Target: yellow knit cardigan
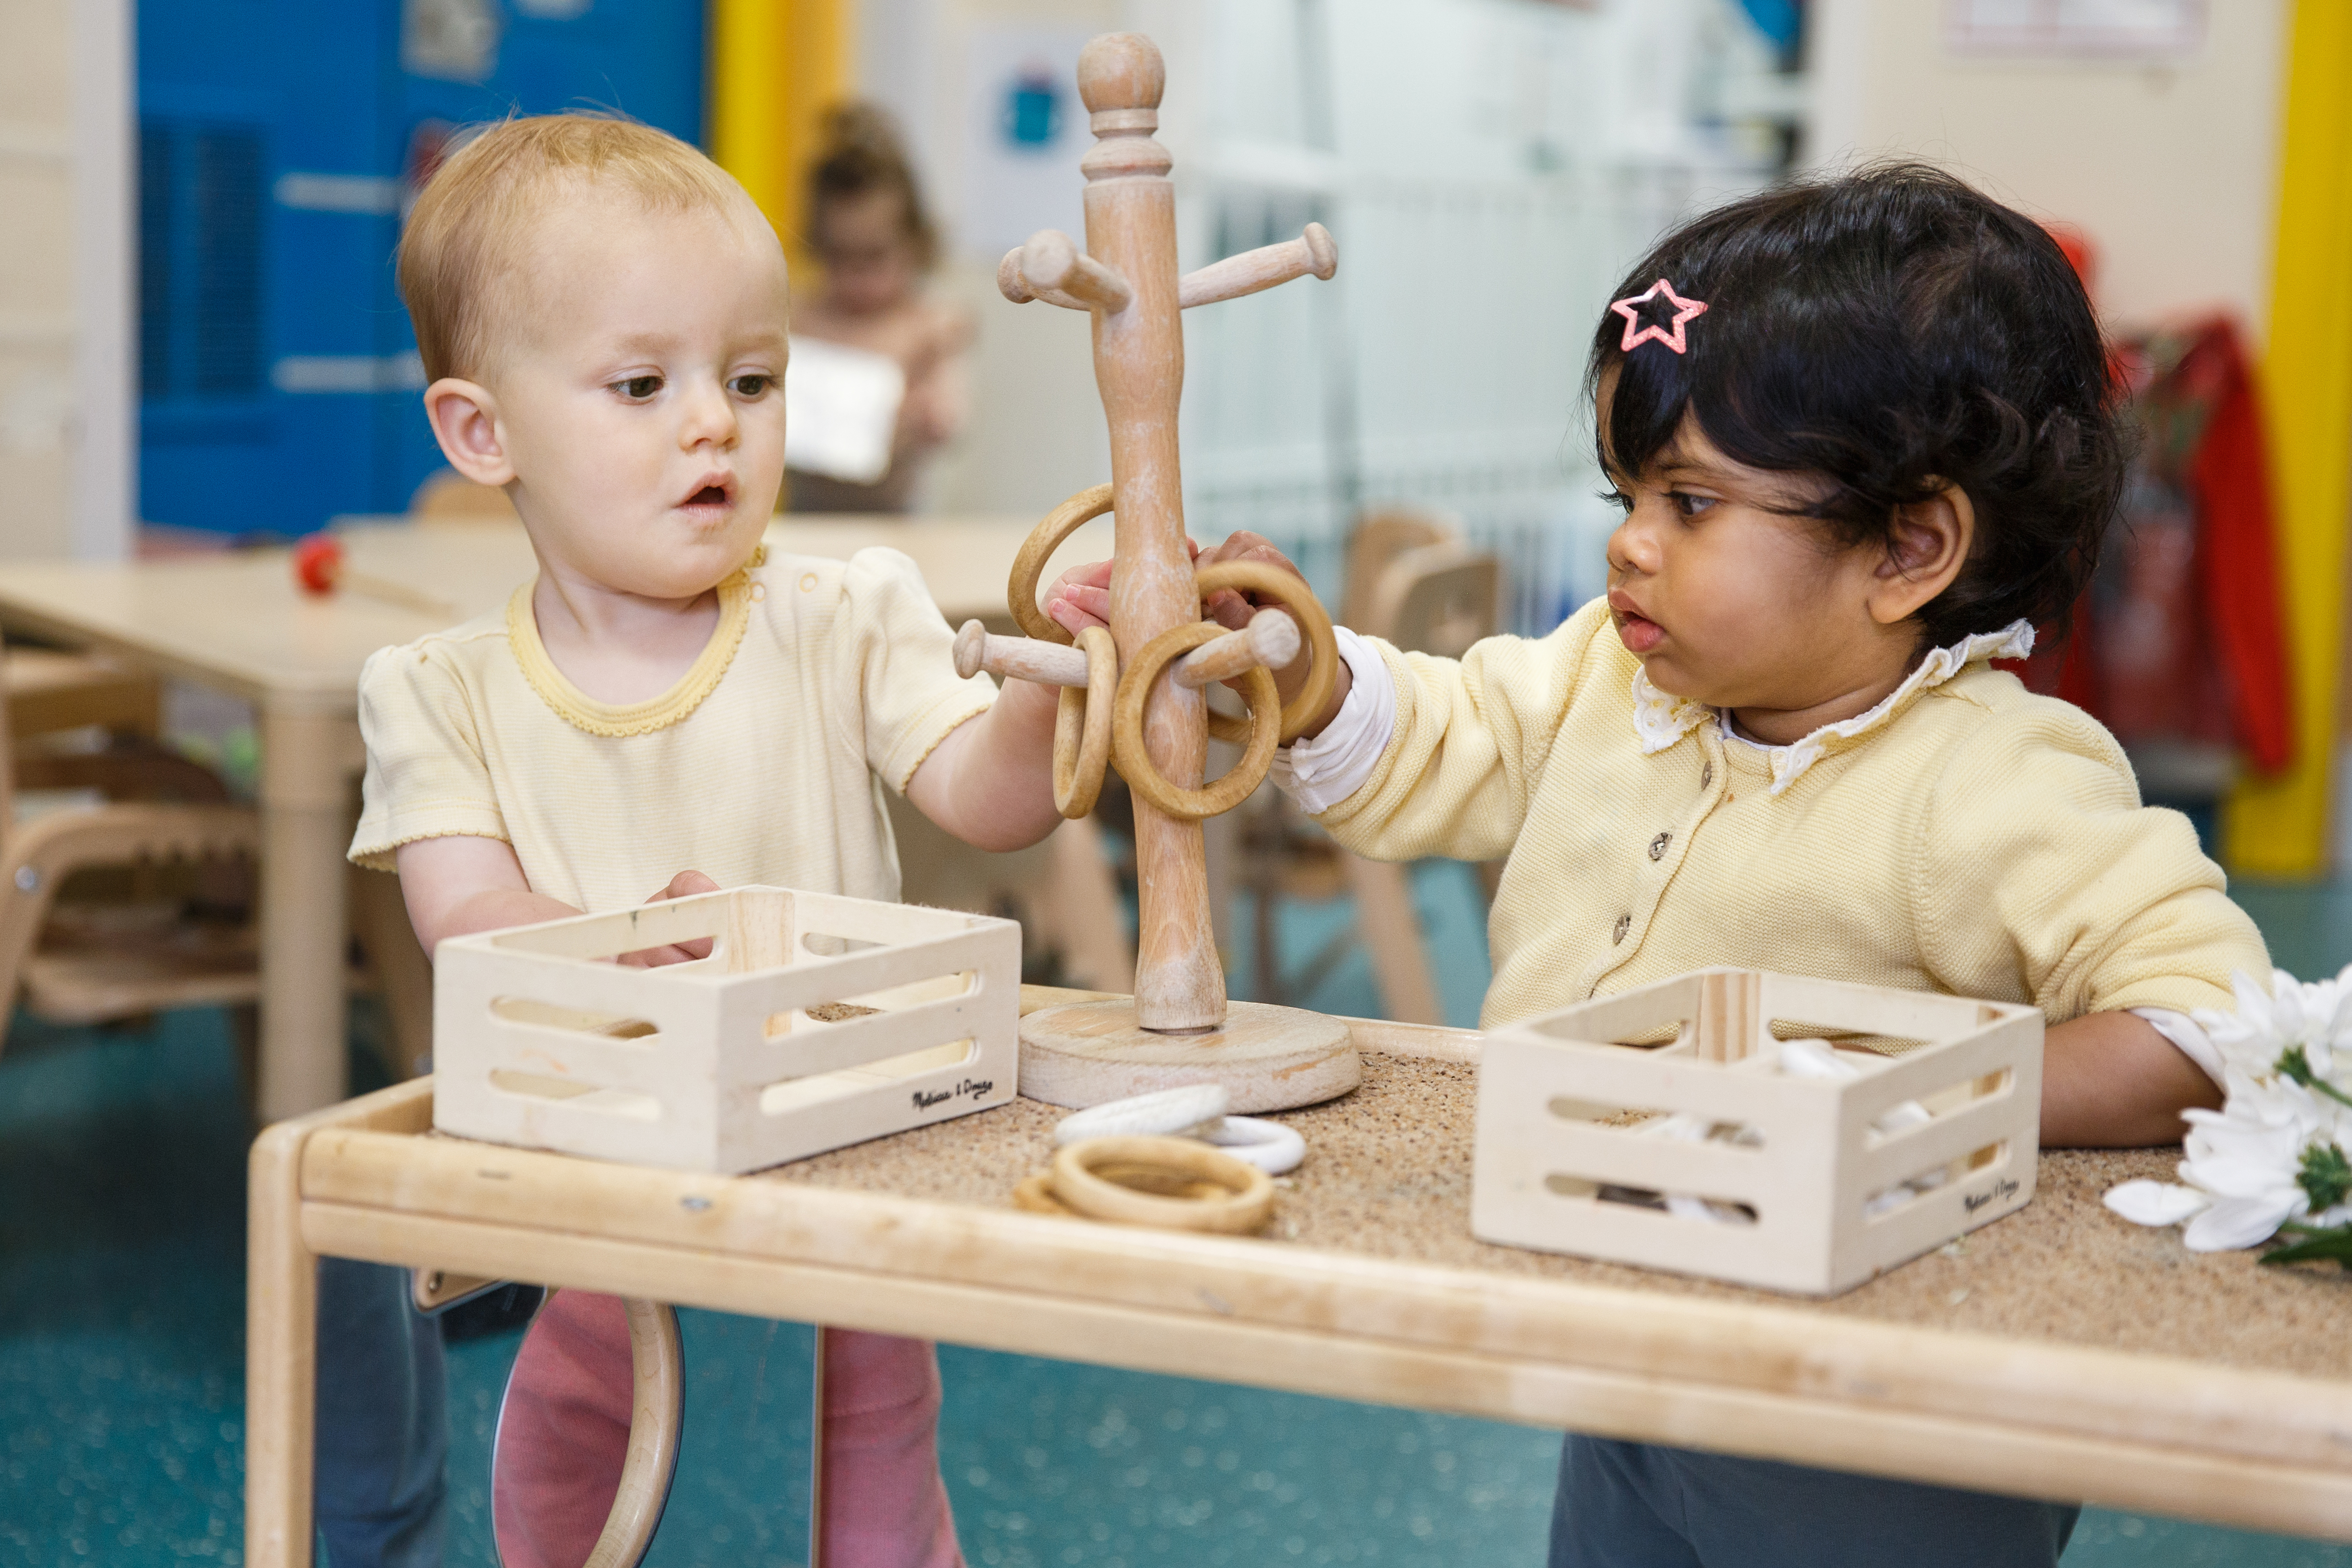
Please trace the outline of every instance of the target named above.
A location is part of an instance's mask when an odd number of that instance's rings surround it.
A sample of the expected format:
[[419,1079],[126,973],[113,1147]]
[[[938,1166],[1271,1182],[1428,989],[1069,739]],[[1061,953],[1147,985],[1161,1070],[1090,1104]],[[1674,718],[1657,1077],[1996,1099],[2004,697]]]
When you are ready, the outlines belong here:
[[1782,752],[1780,781],[1768,752],[1725,738],[1710,717],[1671,739],[1653,700],[1647,755],[1635,729],[1634,660],[1619,641],[1599,600],[1540,641],[1498,636],[1456,662],[1377,646],[1397,689],[1396,728],[1367,784],[1318,818],[1343,845],[1376,859],[1508,858],[1489,920],[1494,973],[1481,1021],[1488,1026],[1710,965],[1752,966],[1860,983],[2037,1005],[2053,1024],[2100,1010],[2230,1006],[2232,971],[2269,973],[2263,942],[2179,813],[2142,806],[2126,759],[2104,728],[2074,706],[2036,696],[1979,658],[1941,683],[1916,682],[1850,734],[1817,732],[1818,757]]

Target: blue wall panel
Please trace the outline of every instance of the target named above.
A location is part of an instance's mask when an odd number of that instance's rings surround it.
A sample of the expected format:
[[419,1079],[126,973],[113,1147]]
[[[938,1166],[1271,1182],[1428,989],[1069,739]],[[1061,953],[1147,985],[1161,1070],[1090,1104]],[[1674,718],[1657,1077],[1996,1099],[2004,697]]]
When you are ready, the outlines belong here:
[[703,26],[701,0],[439,0],[411,9],[488,17],[493,47],[457,59],[404,37],[402,0],[146,0],[137,8],[142,134],[142,368],[141,515],[149,522],[240,533],[307,533],[337,513],[397,510],[440,462],[422,415],[413,340],[391,271],[404,185],[419,132],[581,106],[616,109],[698,142],[701,128]]

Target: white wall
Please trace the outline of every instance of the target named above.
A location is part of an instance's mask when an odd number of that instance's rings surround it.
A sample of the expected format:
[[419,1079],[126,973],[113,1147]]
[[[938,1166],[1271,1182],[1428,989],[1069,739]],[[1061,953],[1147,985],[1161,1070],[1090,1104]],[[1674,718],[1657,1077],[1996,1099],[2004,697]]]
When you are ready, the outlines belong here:
[[69,0],[0,0],[0,557],[58,555],[69,549],[67,438],[72,410],[74,283]]
[[0,0],[0,208],[7,221],[0,229],[0,558],[57,556],[120,557],[130,549],[134,480],[131,291],[134,238],[131,222],[130,0]]
[[1948,165],[2034,216],[2064,220],[2088,232],[2100,249],[2099,302],[2111,320],[2126,328],[2217,303],[2233,310],[2259,339],[2266,324],[2282,78],[2292,0],[2211,0],[2204,47],[2178,61],[1991,58],[1957,56],[1945,47],[1945,6],[1927,0],[1813,0],[1813,157],[1828,163],[1856,155],[1914,155]]

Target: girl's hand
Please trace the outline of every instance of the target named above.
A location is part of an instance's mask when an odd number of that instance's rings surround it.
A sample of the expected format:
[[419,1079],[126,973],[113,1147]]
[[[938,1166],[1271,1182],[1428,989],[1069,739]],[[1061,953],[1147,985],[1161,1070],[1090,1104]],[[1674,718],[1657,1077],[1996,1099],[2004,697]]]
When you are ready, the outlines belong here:
[[[1203,566],[1234,561],[1261,563],[1305,581],[1302,573],[1265,537],[1244,530],[1234,533],[1221,544],[1199,556],[1198,563]],[[1220,589],[1206,601],[1209,613],[1222,625],[1235,631],[1245,626],[1260,607],[1287,608],[1268,598],[1263,607],[1255,595],[1231,589]],[[1311,672],[1312,659],[1301,628],[1301,656],[1286,668],[1274,671],[1278,693],[1286,704],[1295,697]],[[1347,672],[1343,662],[1334,697],[1325,716],[1307,732],[1318,734],[1347,690]],[[1239,679],[1225,683],[1239,688]]]
[[[713,939],[702,938],[622,954],[614,962],[624,966],[651,968],[707,958],[712,950]],[[681,870],[661,889],[646,900],[649,904],[719,890],[716,881],[698,870]]]
[[[1264,536],[1246,531],[1238,531],[1214,548],[1197,556],[1196,565],[1203,566],[1238,561],[1266,563],[1304,582],[1304,574]],[[1205,605],[1211,616],[1229,629],[1237,630],[1245,627],[1260,605],[1254,595],[1232,589],[1221,589],[1213,594]],[[1306,670],[1303,666],[1298,668],[1302,680]]]

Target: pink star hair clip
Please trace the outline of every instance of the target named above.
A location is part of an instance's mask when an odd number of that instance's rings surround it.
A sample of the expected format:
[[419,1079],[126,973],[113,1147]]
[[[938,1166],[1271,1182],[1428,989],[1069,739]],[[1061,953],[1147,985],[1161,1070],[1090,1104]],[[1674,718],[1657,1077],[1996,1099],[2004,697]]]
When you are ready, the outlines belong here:
[[[1685,298],[1677,294],[1669,281],[1661,278],[1644,293],[1612,302],[1610,309],[1624,317],[1626,322],[1620,348],[1628,353],[1645,342],[1655,340],[1679,355],[1686,353],[1685,324],[1708,310],[1706,302]],[[1676,309],[1669,326],[1641,325],[1640,308],[1663,294]]]

